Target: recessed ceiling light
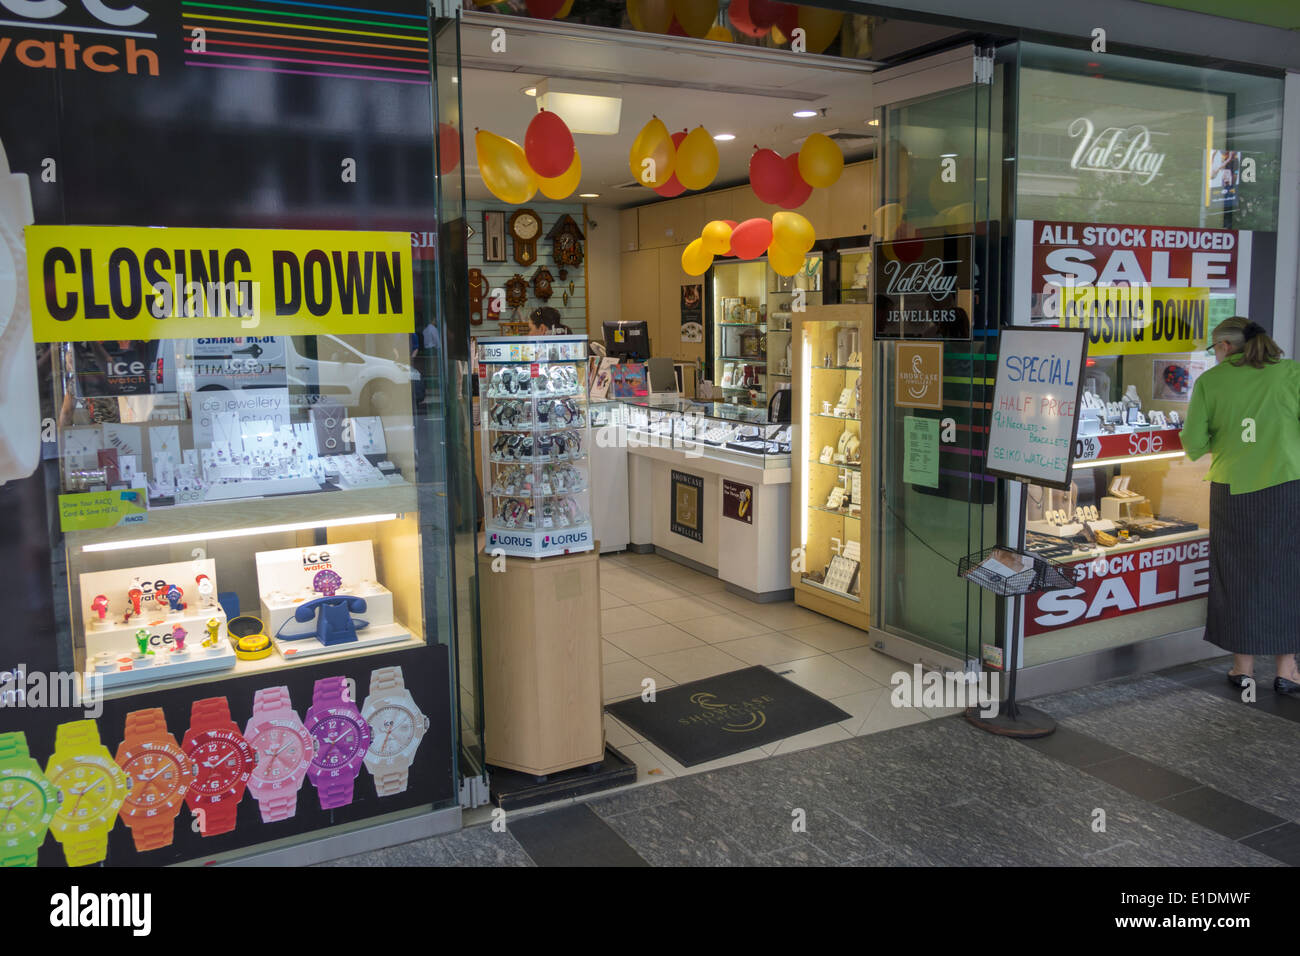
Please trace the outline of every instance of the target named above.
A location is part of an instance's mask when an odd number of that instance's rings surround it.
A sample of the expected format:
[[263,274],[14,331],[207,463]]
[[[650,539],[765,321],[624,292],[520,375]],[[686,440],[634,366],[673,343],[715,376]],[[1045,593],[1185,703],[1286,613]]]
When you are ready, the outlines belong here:
[[726,142],[734,140],[736,138],[734,134],[726,133],[721,133],[713,136],[716,141]]
[[600,194],[596,193],[583,193],[578,195],[581,198],[588,199],[599,198]]
[[940,158],[956,158],[958,154],[954,153],[944,153],[940,154]]
[[460,79],[456,76],[454,74],[451,78],[451,82],[454,84],[458,84],[459,80]]
[[810,118],[818,116],[818,112],[814,110],[808,110],[798,110],[793,113],[793,116],[797,118]]
[[879,126],[879,120],[874,118],[867,121],[866,125],[873,126]]
[[537,91],[536,87],[530,87],[522,90],[524,94],[531,97],[535,97],[537,95]]

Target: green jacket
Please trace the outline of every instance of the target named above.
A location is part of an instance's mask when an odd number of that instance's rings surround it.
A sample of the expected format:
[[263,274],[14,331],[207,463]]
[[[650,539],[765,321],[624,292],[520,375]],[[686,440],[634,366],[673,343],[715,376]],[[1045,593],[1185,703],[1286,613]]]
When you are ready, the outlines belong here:
[[1181,439],[1189,459],[1196,460],[1208,452],[1214,455],[1206,480],[1229,484],[1231,494],[1250,493],[1300,478],[1300,363],[1286,359],[1260,369],[1243,364],[1238,353],[1202,374],[1196,381]]

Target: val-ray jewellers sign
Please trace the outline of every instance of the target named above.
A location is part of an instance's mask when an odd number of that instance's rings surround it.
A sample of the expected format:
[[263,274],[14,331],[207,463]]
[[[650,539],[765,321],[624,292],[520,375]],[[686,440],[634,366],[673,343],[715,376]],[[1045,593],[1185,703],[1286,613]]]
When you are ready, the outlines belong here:
[[972,235],[963,235],[924,239],[903,240],[878,243],[873,259],[875,271],[875,338],[959,340],[970,339],[972,330],[971,317]]

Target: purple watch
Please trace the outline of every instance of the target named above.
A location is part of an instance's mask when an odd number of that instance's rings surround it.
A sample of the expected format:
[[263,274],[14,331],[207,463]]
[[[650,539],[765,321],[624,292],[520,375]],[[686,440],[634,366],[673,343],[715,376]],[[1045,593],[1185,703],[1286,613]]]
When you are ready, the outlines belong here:
[[315,682],[311,704],[304,723],[315,744],[315,753],[306,774],[317,790],[322,810],[330,810],[348,805],[353,801],[354,785],[372,740],[372,730],[347,692],[348,682],[342,677],[322,678]]

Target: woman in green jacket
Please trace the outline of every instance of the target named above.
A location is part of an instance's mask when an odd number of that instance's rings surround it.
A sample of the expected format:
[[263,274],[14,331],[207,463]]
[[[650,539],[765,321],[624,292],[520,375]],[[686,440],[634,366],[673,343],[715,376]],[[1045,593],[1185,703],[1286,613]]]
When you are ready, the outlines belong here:
[[1300,679],[1295,656],[1300,649],[1300,566],[1293,537],[1300,525],[1300,363],[1281,358],[1281,350],[1261,326],[1242,317],[1232,317],[1216,326],[1212,338],[1218,364],[1197,378],[1181,440],[1191,461],[1211,452],[1210,569],[1206,639],[1235,655],[1228,681],[1241,688],[1253,681],[1255,655],[1276,654],[1275,692],[1300,699]]

